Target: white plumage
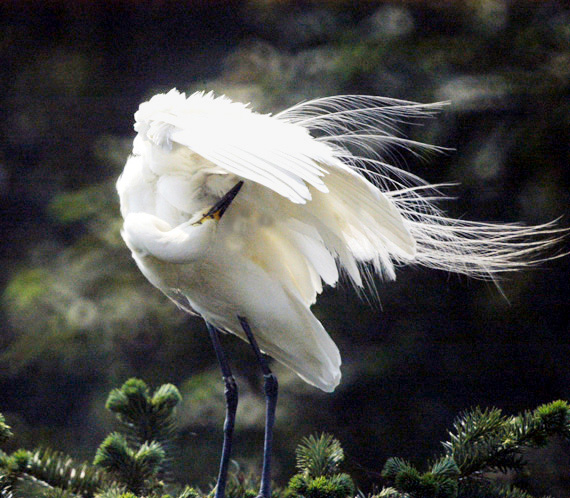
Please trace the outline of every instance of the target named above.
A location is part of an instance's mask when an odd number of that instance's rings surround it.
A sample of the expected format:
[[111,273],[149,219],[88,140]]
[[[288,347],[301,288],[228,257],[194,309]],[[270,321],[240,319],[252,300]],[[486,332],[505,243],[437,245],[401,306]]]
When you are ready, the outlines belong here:
[[[430,201],[439,196],[435,187],[385,161],[388,149],[395,146],[415,151],[431,147],[398,137],[398,124],[430,115],[441,107],[437,104],[425,105],[376,97],[351,96],[331,97],[303,103],[274,116],[255,113],[246,106],[212,94],[196,93],[188,97],[173,89],[142,104],[135,116],[137,133],[132,154],[117,184],[124,221],[123,236],[144,276],[184,310],[202,315],[211,325],[246,339],[237,316],[246,317],[262,350],[323,391],[333,391],[341,379],[339,350],[310,310],[324,283],[334,287],[342,272],[358,288],[364,287],[372,271],[385,279],[395,279],[395,264],[413,263],[483,278],[493,278],[497,273],[514,270],[540,260],[538,254],[558,239],[552,223],[533,227],[476,223],[446,218]],[[245,183],[221,219],[203,218],[210,208],[240,181]]]

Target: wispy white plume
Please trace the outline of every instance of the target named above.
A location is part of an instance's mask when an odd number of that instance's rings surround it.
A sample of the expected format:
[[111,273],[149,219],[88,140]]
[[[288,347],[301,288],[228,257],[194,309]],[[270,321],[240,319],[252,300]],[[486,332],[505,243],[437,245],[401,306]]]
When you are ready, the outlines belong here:
[[503,224],[485,223],[456,219],[446,216],[435,204],[445,198],[440,189],[450,185],[433,185],[392,162],[399,150],[422,158],[425,153],[443,151],[442,148],[407,139],[402,134],[402,125],[416,124],[419,119],[434,117],[448,102],[424,104],[380,97],[354,95],[322,98],[298,104],[276,115],[279,119],[308,128],[321,141],[333,146],[338,158],[373,181],[387,197],[391,199],[405,219],[405,224],[417,243],[417,254],[411,263],[462,274],[472,277],[497,281],[498,274],[532,266],[568,254],[563,251],[551,251],[569,231],[557,227],[557,220],[534,226],[524,226],[520,224]]

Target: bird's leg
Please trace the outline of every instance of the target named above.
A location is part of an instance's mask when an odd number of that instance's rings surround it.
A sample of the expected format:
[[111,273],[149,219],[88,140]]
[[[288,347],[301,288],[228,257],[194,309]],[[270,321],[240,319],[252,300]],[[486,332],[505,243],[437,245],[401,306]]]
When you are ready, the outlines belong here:
[[278,383],[277,378],[272,372],[269,367],[266,359],[262,354],[253,335],[246,318],[237,316],[255,354],[258,362],[262,370],[264,378],[264,390],[266,401],[266,415],[262,474],[259,494],[257,498],[270,498],[271,494],[271,460],[273,437],[273,430],[278,393]]
[[226,410],[226,416],[224,424],[224,436],[222,452],[215,496],[215,498],[224,498],[227,479],[228,468],[232,445],[232,439],[235,421],[235,417],[238,401],[238,390],[236,382],[232,374],[220,342],[218,330],[206,321],[207,328],[218,360],[220,365],[225,386]]

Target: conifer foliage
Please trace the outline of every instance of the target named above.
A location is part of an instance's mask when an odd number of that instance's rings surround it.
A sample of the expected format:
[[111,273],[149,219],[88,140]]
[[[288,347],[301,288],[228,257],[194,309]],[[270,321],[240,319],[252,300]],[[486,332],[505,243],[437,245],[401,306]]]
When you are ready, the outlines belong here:
[[152,395],[149,388],[141,379],[129,379],[121,388],[112,390],[107,400],[106,408],[115,414],[123,428],[123,433],[115,432],[110,434],[98,448],[94,461],[94,465],[103,469],[119,483],[136,496],[161,496],[164,486],[161,478],[167,462],[166,449],[172,446],[176,431],[174,415],[176,407],[182,399],[178,389],[170,384],[161,385]]
[[172,446],[176,436],[175,409],[182,399],[178,389],[171,384],[163,385],[151,394],[149,387],[141,380],[132,378],[125,382],[121,388],[112,390],[107,399],[106,408],[114,414],[121,424],[122,432],[112,433],[106,438],[97,451],[94,461],[95,465],[101,467],[114,476],[132,492],[143,493],[160,488],[160,482],[169,463]]
[[0,413],[0,443],[2,443],[9,439],[12,435],[12,433],[10,427],[6,424],[4,416]]
[[174,438],[176,430],[174,415],[174,408],[183,400],[177,388],[171,384],[164,384],[151,395],[149,387],[141,380],[132,378],[125,382],[121,388],[112,390],[107,399],[106,408],[115,414],[118,420],[122,423],[124,431],[131,443],[139,445],[153,441],[159,443],[163,446],[171,443]]
[[348,474],[339,472],[339,467],[344,458],[344,453],[338,440],[327,434],[323,434],[317,437],[313,435],[303,439],[296,452],[298,473],[289,481],[289,487],[293,497],[304,498],[347,498],[355,495],[355,487],[353,482]]
[[[214,495],[187,486],[183,487],[163,479],[176,434],[175,411],[182,398],[176,387],[167,383],[153,392],[142,380],[130,379],[119,389],[114,389],[109,395],[106,406],[118,418],[122,430],[110,434],[97,449],[93,464],[77,463],[62,453],[46,448],[29,451],[22,448],[10,454],[0,451],[0,498],[206,498]],[[534,498],[528,491],[509,485],[499,485],[495,476],[506,471],[520,472],[525,470],[525,450],[542,447],[555,437],[570,441],[570,405],[564,401],[556,401],[516,416],[504,415],[500,409],[474,409],[459,416],[450,431],[441,456],[424,473],[402,458],[391,458],[385,463],[382,474],[388,485],[367,498]],[[339,441],[328,433],[303,438],[296,452],[298,473],[291,478],[286,489],[275,488],[272,498],[366,498],[357,490],[351,477],[340,470],[345,455]],[[259,479],[238,469],[230,477],[226,492],[227,498],[255,498]],[[0,414],[0,444],[4,443],[13,435],[11,429]]]
[[505,416],[500,409],[483,410],[478,408],[463,414],[456,420],[449,434],[449,440],[443,443],[445,454],[426,472],[422,473],[406,461],[398,458],[390,458],[386,463],[382,473],[395,487],[384,490],[384,496],[398,498],[531,498],[530,494],[515,487],[499,486],[493,483],[490,478],[490,473],[511,471],[520,472],[525,468],[524,451],[529,448],[539,448],[545,446],[555,435],[570,441],[570,405],[564,401],[556,401],[549,404],[539,406],[536,410],[516,416]]
[[[9,455],[0,452],[0,498],[135,498],[142,496],[150,498],[195,498],[188,487],[174,495],[163,494],[165,486],[162,477],[167,461],[166,449],[172,446],[176,431],[174,414],[181,397],[177,388],[169,384],[163,385],[153,393],[142,380],[130,379],[119,389],[114,389],[109,395],[106,406],[117,418],[121,425],[121,432],[113,432],[105,439],[96,452],[93,464],[76,464],[69,456],[47,449],[40,449],[33,451],[19,450]],[[0,415],[0,443],[10,437],[11,431]]]

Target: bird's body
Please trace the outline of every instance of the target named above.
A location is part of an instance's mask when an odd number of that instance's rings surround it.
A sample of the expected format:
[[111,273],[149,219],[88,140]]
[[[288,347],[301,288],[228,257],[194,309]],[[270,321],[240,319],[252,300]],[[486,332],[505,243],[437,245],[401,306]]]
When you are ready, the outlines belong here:
[[[430,114],[439,107],[371,97],[334,97],[301,104],[275,116],[258,114],[241,104],[199,92],[188,97],[174,90],[143,103],[136,115],[134,149],[117,184],[124,221],[123,236],[144,276],[184,310],[201,315],[210,326],[259,344],[259,348],[300,375],[306,382],[331,392],[341,380],[339,351],[310,309],[325,284],[334,286],[343,275],[359,290],[375,274],[387,280],[394,279],[396,264],[413,263],[491,279],[498,273],[523,268],[558,238],[550,223],[536,227],[473,223],[446,218],[430,201],[437,193],[435,187],[387,163],[382,153],[392,146],[413,150],[424,146],[399,137],[394,131],[400,123]],[[362,157],[354,149],[366,151]]]
[[[198,313],[214,326],[245,338],[236,316],[246,316],[261,349],[296,372],[308,382],[326,391],[333,391],[340,379],[340,356],[337,348],[309,309],[322,289],[322,284],[335,285],[339,278],[336,258],[358,286],[363,285],[358,263],[373,262],[381,271],[393,272],[391,258],[412,259],[416,252],[415,242],[396,207],[376,187],[337,158],[332,148],[315,141],[303,128],[254,113],[241,105],[199,94],[192,97],[200,104],[215,104],[209,114],[199,106],[190,117],[177,115],[180,106],[157,112],[160,125],[152,115],[138,125],[146,134],[138,133],[133,153],[118,184],[125,224],[124,237],[140,269],[150,281],[184,309]],[[193,225],[203,214],[246,175],[265,182],[247,180],[222,220]],[[281,133],[282,140],[271,144],[259,144],[263,151],[256,158],[259,168],[249,170],[239,163],[244,154],[244,135],[254,144],[255,132],[262,131],[264,137]],[[200,121],[224,122],[229,115],[235,119],[231,131],[218,130],[219,144],[212,144],[213,152],[200,145],[200,139],[187,130],[193,127],[206,137],[214,130],[200,130]],[[262,121],[249,129],[244,117]],[[204,156],[189,148],[193,138]],[[181,97],[187,102],[181,94],[171,94],[171,104]],[[286,143],[283,131],[298,142]],[[237,164],[233,169],[227,167],[228,156]],[[300,139],[306,150],[295,150]],[[257,174],[264,166],[267,172],[263,178]],[[184,117],[186,123],[175,126]]]

